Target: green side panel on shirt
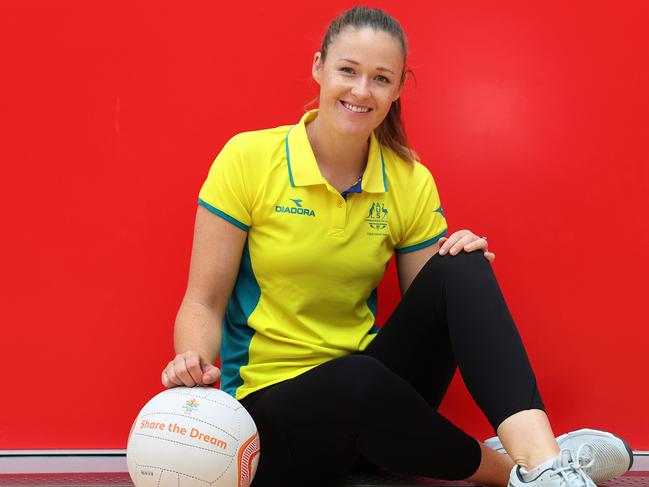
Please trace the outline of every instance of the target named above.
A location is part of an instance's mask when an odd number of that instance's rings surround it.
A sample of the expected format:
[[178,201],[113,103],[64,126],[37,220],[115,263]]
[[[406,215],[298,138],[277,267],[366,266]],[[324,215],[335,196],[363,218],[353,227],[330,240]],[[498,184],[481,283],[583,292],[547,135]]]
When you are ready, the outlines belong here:
[[229,302],[223,322],[223,327],[221,349],[221,368],[222,374],[221,389],[235,397],[236,391],[243,383],[240,373],[240,368],[248,364],[249,358],[249,347],[255,331],[248,326],[248,320],[260,300],[261,291],[253,272],[247,239],[244,248],[238,277]]

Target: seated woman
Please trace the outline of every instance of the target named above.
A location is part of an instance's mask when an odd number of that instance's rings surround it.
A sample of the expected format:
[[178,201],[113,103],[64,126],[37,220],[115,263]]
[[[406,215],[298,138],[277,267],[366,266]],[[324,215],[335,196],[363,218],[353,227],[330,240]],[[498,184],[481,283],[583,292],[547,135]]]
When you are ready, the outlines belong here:
[[[307,112],[296,125],[238,134],[219,153],[200,192],[188,288],[174,325],[176,357],[165,367],[161,378],[166,387],[214,384],[221,377],[221,387],[242,402],[258,425],[262,450],[254,487],[330,483],[362,461],[400,473],[496,485],[588,487],[629,470],[632,454],[623,440],[608,433],[585,429],[555,440],[527,355],[490,266],[493,257],[485,240],[464,229],[446,237],[447,225],[433,177],[409,146],[400,117],[400,96],[406,76],[407,42],[399,23],[382,11],[357,7],[341,14],[331,24],[313,61],[312,76],[319,85],[319,109]],[[485,446],[437,412],[457,366],[468,388],[498,435]],[[377,287],[395,251],[402,300],[381,331],[375,326]],[[223,375],[213,364],[220,348]]]

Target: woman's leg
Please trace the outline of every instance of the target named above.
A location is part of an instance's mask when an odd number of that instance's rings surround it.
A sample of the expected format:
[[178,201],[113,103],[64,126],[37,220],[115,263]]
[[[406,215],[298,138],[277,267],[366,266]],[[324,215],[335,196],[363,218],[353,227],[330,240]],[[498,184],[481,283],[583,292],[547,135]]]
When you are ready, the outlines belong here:
[[350,470],[359,456],[391,470],[414,475],[450,479],[465,479],[478,470],[482,456],[479,444],[435,411],[408,383],[377,360],[359,353],[328,361],[301,375],[252,394],[241,401],[256,422],[260,435],[261,444],[260,461],[253,487],[284,486],[294,484],[311,485],[326,483]]
[[457,364],[469,391],[498,434],[511,457],[521,466],[532,467],[558,454],[558,447],[552,433],[527,355],[490,265],[479,252],[441,256],[437,253],[424,266],[416,277],[380,333],[368,347],[364,353],[376,358],[415,387],[423,397],[436,408],[441,401]]

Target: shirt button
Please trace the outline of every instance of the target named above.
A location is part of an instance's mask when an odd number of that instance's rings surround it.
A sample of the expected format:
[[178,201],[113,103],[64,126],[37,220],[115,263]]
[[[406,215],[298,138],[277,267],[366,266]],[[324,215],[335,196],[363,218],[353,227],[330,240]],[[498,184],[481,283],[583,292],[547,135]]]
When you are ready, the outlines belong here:
[[342,207],[344,203],[342,199],[340,200],[338,200],[338,207]]

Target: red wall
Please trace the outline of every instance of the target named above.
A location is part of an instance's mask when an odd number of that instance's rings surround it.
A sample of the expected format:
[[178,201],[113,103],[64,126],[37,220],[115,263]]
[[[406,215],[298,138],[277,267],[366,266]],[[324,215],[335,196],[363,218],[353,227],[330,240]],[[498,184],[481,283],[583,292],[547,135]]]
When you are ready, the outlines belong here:
[[[160,390],[160,369],[172,356],[172,326],[186,281],[198,190],[216,153],[234,132],[296,122],[317,88],[310,78],[310,63],[328,20],[351,3],[342,1],[311,3],[300,1],[247,3],[146,1],[69,2],[3,2],[0,7],[2,176],[0,180],[3,351],[0,449],[55,448],[123,448],[133,417],[148,398]],[[409,34],[416,84],[410,82],[403,97],[406,122],[413,143],[435,175],[452,231],[465,227],[487,236],[498,257],[494,266],[533,363],[556,433],[584,426],[607,428],[627,437],[635,450],[649,450],[649,422],[646,415],[648,230],[647,215],[649,114],[649,4],[642,0],[620,2],[564,1],[526,2],[497,0],[452,2],[374,2],[399,18]],[[449,417],[480,438],[491,436],[486,423],[458,380],[443,407]],[[393,267],[381,289],[381,324],[398,301]]]

